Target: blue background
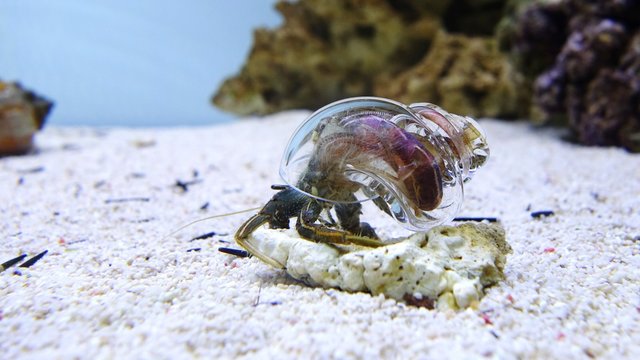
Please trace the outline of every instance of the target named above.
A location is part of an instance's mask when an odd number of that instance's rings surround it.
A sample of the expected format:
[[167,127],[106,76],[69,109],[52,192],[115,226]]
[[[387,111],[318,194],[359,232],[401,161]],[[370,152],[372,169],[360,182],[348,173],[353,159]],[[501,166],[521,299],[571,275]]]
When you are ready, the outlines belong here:
[[101,125],[152,126],[208,124],[227,121],[233,117],[214,108],[209,99],[223,80],[239,71],[250,49],[253,29],[260,26],[275,27],[281,23],[281,18],[274,9],[275,1],[247,0],[230,1],[106,0],[89,1],[75,0],[0,0],[0,78],[6,81],[18,80],[25,86],[53,100],[56,105],[47,123],[58,125]]

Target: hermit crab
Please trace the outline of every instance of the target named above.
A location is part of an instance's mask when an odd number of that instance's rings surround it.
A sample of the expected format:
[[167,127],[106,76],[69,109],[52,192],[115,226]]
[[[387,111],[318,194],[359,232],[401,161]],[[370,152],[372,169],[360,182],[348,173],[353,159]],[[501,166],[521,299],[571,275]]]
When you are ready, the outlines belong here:
[[267,263],[278,267],[271,258],[262,254],[248,238],[255,230],[266,224],[273,229],[289,228],[291,219],[295,219],[295,228],[301,237],[308,240],[336,245],[355,245],[367,247],[376,247],[384,245],[371,225],[360,221],[362,202],[369,201],[410,230],[425,230],[451,220],[459,209],[463,196],[463,185],[488,158],[489,151],[485,136],[479,125],[471,118],[451,114],[435,105],[427,103],[406,105],[388,99],[372,97],[357,97],[334,102],[313,113],[295,131],[286,148],[280,167],[280,175],[287,184],[273,187],[277,192],[260,211],[241,225],[235,235],[236,242],[250,253]]

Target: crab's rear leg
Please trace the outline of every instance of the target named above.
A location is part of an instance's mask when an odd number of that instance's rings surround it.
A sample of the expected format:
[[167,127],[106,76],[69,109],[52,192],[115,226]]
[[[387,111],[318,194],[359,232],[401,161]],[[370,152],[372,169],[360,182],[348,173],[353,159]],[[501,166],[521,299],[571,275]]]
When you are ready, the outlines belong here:
[[365,222],[360,222],[360,216],[362,212],[362,205],[357,202],[353,203],[344,203],[336,204],[335,207],[336,214],[343,230],[347,231],[353,234],[373,239],[378,239],[378,236],[372,226]]
[[[361,230],[357,233],[353,233],[347,230],[339,230],[315,223],[323,209],[322,205],[316,201],[310,201],[302,210],[298,218],[296,225],[296,229],[301,236],[307,239],[324,243],[346,245],[351,244],[368,247],[377,247],[385,245],[376,237],[365,236],[370,235],[375,236],[375,233],[371,227],[366,224],[366,229],[362,229],[361,225],[359,222],[359,216],[357,216],[358,222],[357,228]],[[342,222],[341,216],[347,215],[347,213],[342,214],[336,209],[340,221]],[[366,235],[361,232],[366,230]]]

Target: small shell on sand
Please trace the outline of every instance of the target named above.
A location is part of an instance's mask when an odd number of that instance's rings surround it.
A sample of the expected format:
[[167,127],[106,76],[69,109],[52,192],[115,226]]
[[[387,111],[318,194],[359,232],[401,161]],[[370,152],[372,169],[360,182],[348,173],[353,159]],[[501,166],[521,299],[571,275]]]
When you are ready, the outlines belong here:
[[36,131],[42,128],[45,119],[52,107],[53,103],[28,90],[24,90],[19,83],[8,83],[0,81],[0,156],[4,155],[21,154],[30,150],[33,144],[33,137]]
[[461,309],[476,305],[484,294],[484,289],[496,283],[504,278],[503,270],[506,262],[506,255],[512,251],[505,239],[505,233],[502,227],[496,224],[467,223],[457,226],[441,226],[400,239],[389,245],[373,249],[357,247],[336,247],[304,240],[293,230],[257,229],[248,240],[263,254],[281,265],[290,276],[312,286],[335,288],[355,292],[361,291],[384,295],[391,298],[438,309]]

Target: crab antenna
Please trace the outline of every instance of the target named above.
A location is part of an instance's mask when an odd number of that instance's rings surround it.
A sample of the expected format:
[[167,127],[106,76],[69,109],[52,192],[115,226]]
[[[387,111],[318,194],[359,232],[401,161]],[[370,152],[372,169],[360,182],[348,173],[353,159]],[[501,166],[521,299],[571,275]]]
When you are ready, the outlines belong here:
[[255,208],[250,208],[233,212],[221,214],[210,216],[193,221],[179,227],[179,228],[164,236],[162,239],[163,240],[174,235],[184,229],[198,223],[212,219],[219,218],[236,215],[244,213],[261,209],[263,207],[253,207]]

